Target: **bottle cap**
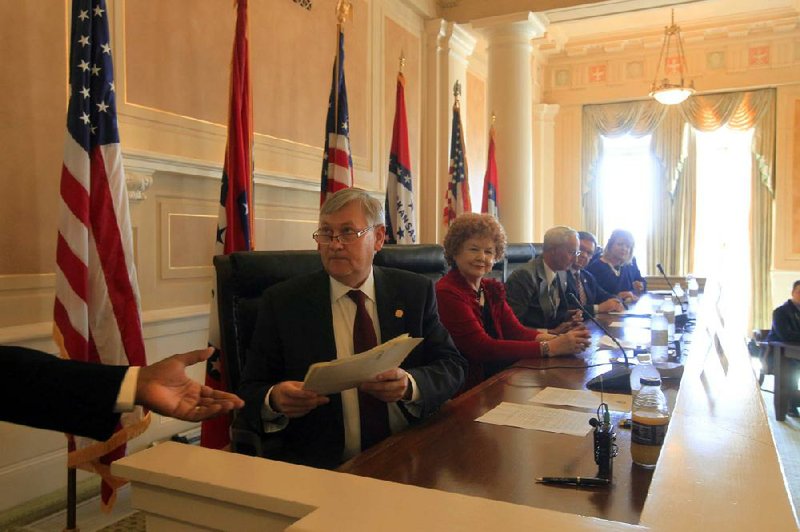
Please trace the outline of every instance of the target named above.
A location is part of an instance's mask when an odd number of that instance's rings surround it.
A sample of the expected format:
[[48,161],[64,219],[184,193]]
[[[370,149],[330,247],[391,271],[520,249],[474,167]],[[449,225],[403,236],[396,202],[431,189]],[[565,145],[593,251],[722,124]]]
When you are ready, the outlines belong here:
[[660,378],[650,377],[641,377],[640,382],[642,386],[660,386],[661,382]]

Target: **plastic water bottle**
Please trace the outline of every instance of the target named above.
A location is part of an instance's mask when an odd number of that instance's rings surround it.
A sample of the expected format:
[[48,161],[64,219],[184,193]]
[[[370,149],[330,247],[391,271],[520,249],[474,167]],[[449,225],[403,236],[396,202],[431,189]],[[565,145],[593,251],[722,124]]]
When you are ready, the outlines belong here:
[[674,293],[678,299],[678,300],[679,305],[681,301],[685,294],[685,293],[681,286],[679,282],[674,283],[673,291]]
[[697,309],[697,303],[699,288],[697,281],[694,276],[690,274],[691,275],[687,275],[688,301],[688,308],[687,313],[690,318],[695,317]]
[[633,400],[632,409],[631,453],[634,464],[650,469],[655,467],[661,450],[669,422],[670,416],[666,399],[660,387],[661,383],[660,379],[641,378],[641,388]]
[[667,361],[668,355],[668,321],[664,314],[659,309],[651,316],[651,348],[650,350],[653,364]]
[[673,342],[675,335],[675,312],[676,314],[675,306],[672,299],[672,296],[667,296],[661,306],[661,311],[664,315],[667,320],[668,326],[668,342]]
[[630,382],[632,397],[635,398],[641,387],[641,378],[660,379],[660,375],[657,369],[652,363],[652,356],[648,353],[641,353],[636,356],[638,364],[633,366],[630,376]]

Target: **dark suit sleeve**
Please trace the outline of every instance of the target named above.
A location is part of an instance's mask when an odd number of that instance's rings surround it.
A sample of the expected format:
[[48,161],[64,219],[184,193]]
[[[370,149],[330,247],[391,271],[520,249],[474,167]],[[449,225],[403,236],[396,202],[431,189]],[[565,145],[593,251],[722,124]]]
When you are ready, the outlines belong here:
[[424,418],[434,413],[446,401],[455,395],[464,383],[467,366],[467,362],[457,349],[449,333],[440,322],[433,283],[427,279],[422,279],[426,285],[421,319],[423,343],[414,351],[421,350],[421,358],[417,356],[407,358],[402,367],[412,375],[420,392],[420,417]]
[[524,326],[533,328],[540,327],[547,328],[553,326],[544,316],[544,313],[539,302],[539,291],[531,273],[527,268],[520,268],[512,273],[506,284],[506,297],[509,305],[518,319]]
[[120,386],[127,370],[126,366],[111,366],[66,360],[35,350],[13,346],[0,346],[0,365],[6,378],[0,388],[0,419],[14,423],[90,437],[102,441],[111,437],[121,415],[113,412]]
[[281,346],[281,337],[278,330],[278,321],[275,316],[274,302],[268,289],[260,298],[256,325],[251,342],[247,350],[239,393],[245,404],[242,413],[245,417],[249,426],[261,432],[263,426],[261,411],[268,390],[274,385],[286,379],[284,375],[285,361],[285,354]]
[[770,340],[789,342],[800,342],[800,317],[792,315],[794,311],[797,315],[797,311],[793,309],[791,301],[787,301],[785,304],[777,308],[773,312],[773,318],[772,329],[769,336]]
[[593,304],[599,304],[616,297],[615,295],[608,291],[598,283],[592,274],[588,272],[584,272],[586,279],[587,284],[591,284],[594,291],[594,299]]

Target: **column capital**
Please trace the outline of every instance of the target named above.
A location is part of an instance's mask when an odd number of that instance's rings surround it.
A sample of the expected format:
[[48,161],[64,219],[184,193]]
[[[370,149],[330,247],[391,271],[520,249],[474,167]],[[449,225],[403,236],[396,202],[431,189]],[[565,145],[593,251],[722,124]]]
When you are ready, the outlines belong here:
[[477,41],[468,31],[458,24],[441,19],[428,20],[425,24],[425,31],[430,39],[430,45],[436,47],[441,50],[446,49],[464,62],[472,54],[475,48]]
[[528,11],[478,19],[471,22],[473,28],[484,33],[490,42],[490,46],[505,43],[510,44],[529,43],[532,39],[543,36],[547,30],[549,21],[545,14]]

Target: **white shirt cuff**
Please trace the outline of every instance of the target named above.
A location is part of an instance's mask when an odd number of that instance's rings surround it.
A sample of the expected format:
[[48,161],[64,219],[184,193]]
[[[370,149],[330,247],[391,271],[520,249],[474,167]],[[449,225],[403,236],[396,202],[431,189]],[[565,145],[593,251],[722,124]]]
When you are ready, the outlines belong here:
[[269,400],[273,387],[270,388],[265,396],[264,403],[261,410],[261,416],[264,433],[277,432],[284,429],[288,425],[289,419],[281,413],[275,411],[271,408]]
[[138,366],[130,366],[127,371],[121,383],[114,408],[115,413],[129,412],[134,410],[135,406],[135,399],[136,389],[140,367]]

